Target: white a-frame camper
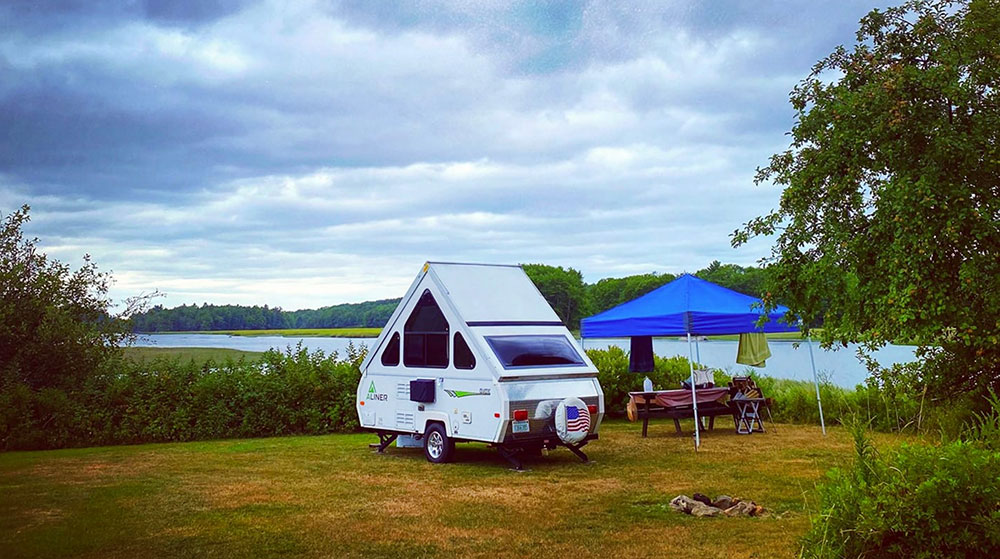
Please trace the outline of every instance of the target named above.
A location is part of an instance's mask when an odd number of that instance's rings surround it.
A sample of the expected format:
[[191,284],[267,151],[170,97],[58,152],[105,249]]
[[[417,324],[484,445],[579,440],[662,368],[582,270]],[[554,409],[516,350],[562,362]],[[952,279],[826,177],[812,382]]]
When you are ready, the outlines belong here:
[[357,406],[361,426],[379,434],[379,453],[395,440],[399,446],[422,445],[428,461],[445,462],[452,458],[455,441],[477,441],[492,444],[518,468],[517,453],[565,446],[585,460],[581,447],[596,437],[604,412],[604,400],[595,367],[520,266],[485,265],[430,262],[424,265],[362,364]]

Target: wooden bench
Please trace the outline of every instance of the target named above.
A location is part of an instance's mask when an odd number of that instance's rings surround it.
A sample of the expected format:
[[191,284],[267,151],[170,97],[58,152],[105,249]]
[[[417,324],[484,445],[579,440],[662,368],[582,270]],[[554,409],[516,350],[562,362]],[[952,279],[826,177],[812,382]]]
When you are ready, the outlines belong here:
[[[666,392],[675,393],[679,391],[654,391],[652,392],[630,392],[629,419],[634,420],[642,419],[643,423],[642,436],[647,437],[649,419],[655,417],[663,417],[673,419],[677,434],[683,433],[678,420],[695,417],[693,405],[665,405],[656,397]],[[699,397],[698,406],[698,418],[709,418],[708,430],[714,429],[714,418],[720,415],[733,416],[733,409],[727,402],[718,400],[728,399],[728,389],[699,389],[710,391],[719,395],[714,398],[703,401]]]

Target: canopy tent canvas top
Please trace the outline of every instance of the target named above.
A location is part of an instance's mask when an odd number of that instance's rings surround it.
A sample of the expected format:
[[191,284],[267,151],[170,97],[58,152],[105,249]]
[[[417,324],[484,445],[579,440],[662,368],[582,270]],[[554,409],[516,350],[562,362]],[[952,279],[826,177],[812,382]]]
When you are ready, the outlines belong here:
[[799,330],[799,326],[782,322],[781,319],[789,310],[780,305],[769,313],[767,322],[762,326],[756,325],[762,314],[761,300],[726,288],[689,274],[685,274],[647,294],[581,321],[581,334],[582,338],[605,337],[710,335],[737,334],[751,332],[794,332]]
[[[691,335],[722,335],[754,332],[771,333],[800,331],[798,325],[785,323],[782,319],[788,312],[787,307],[779,306],[768,313],[766,322],[762,325],[758,324],[763,314],[761,299],[740,293],[688,274],[684,274],[673,281],[644,295],[581,321],[581,338],[651,336],[688,336],[692,391],[695,390],[693,362],[694,358],[691,348]],[[700,444],[696,401],[694,407],[696,449]],[[810,342],[809,348],[812,361],[812,347]],[[817,382],[817,400],[820,400]],[[814,380],[816,374],[813,360]],[[822,409],[820,404],[821,424]]]

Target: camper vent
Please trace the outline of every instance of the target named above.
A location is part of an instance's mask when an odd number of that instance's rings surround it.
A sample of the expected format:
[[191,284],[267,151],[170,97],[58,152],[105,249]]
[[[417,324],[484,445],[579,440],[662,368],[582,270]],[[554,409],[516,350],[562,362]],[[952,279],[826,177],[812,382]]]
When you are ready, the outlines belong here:
[[410,391],[409,382],[397,384],[397,398],[401,400],[409,400],[410,396]]
[[412,428],[414,425],[414,414],[412,413],[396,412],[396,427],[407,427]]

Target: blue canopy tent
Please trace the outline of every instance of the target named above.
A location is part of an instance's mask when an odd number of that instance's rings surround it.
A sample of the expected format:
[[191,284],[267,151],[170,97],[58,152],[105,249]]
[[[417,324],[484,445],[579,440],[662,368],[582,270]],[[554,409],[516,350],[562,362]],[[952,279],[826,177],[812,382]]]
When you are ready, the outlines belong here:
[[[673,281],[647,294],[581,321],[581,338],[649,336],[687,336],[692,388],[694,392],[694,358],[691,347],[691,336],[734,334],[753,332],[798,332],[800,327],[779,321],[788,311],[787,307],[779,306],[768,313],[766,322],[761,326],[757,324],[762,315],[761,300],[726,288],[685,273]],[[695,429],[695,446],[701,446],[696,401],[694,401]],[[810,342],[809,347],[815,381],[816,373]],[[820,402],[820,412],[822,424],[822,410]],[[817,382],[817,400],[819,395]]]

